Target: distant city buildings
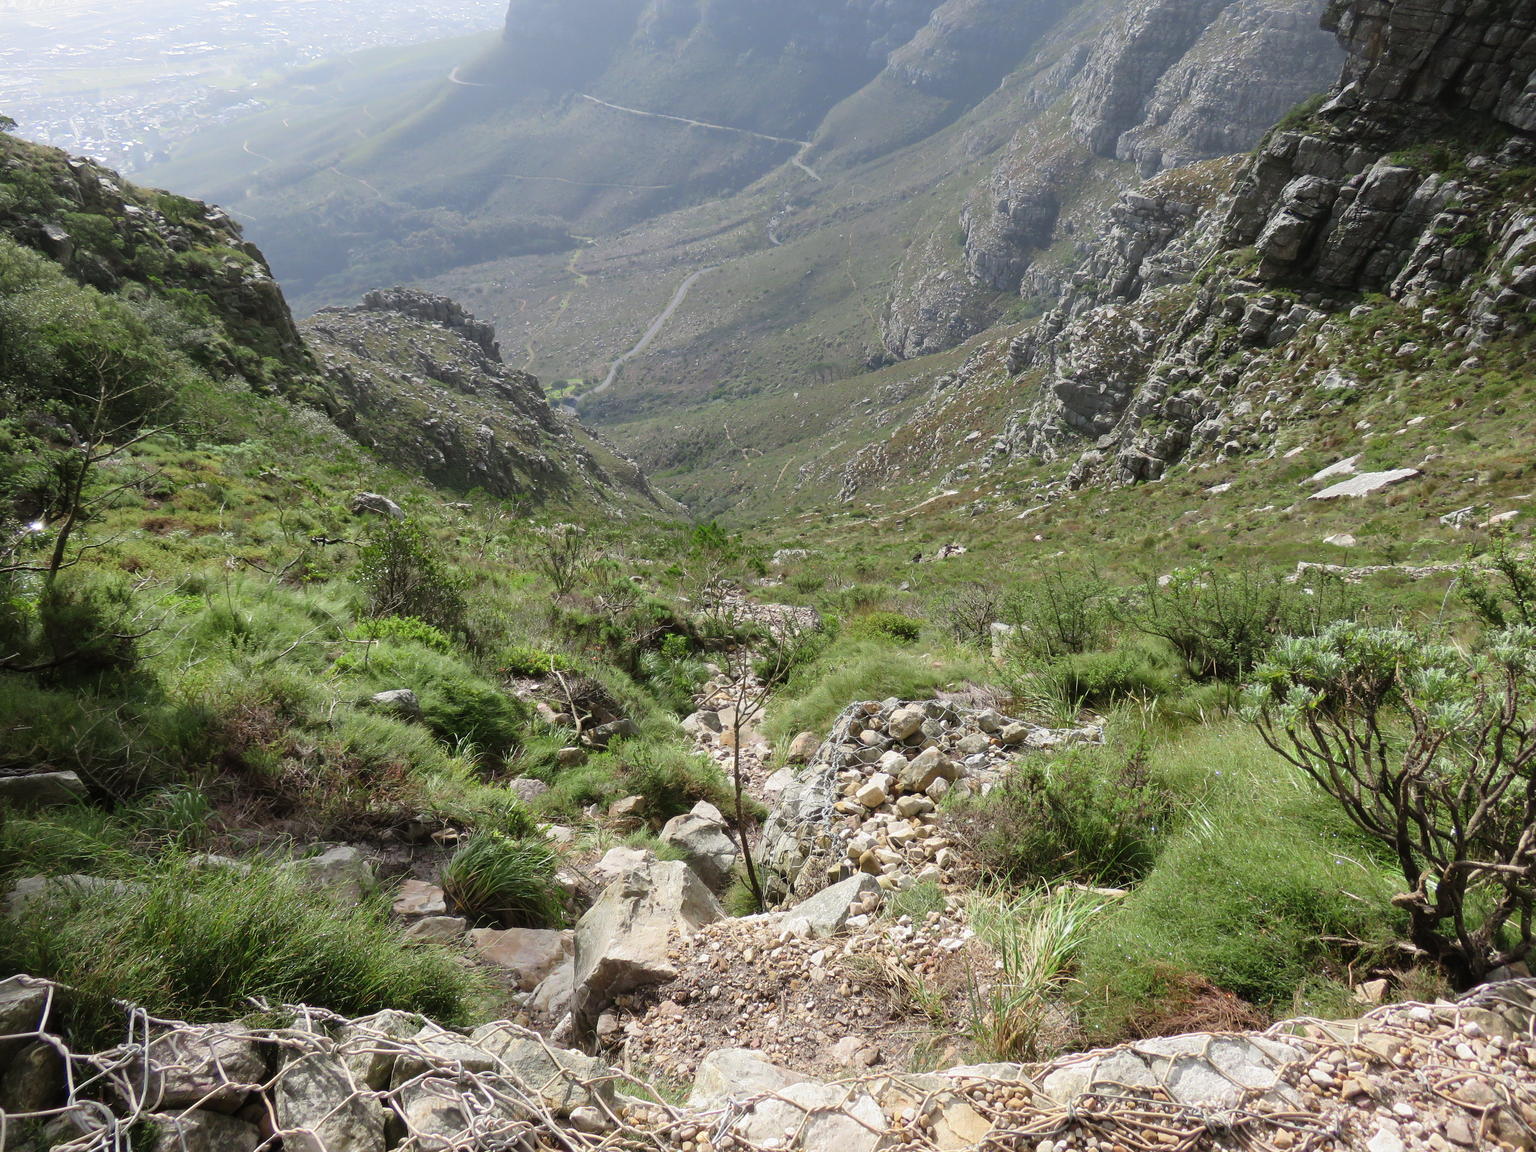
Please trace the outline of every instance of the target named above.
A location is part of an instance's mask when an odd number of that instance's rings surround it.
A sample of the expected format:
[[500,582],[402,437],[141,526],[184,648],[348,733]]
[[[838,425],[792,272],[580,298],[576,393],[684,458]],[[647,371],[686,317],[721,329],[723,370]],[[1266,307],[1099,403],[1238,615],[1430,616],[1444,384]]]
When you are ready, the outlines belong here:
[[193,132],[260,109],[261,103],[242,93],[255,79],[321,59],[372,48],[420,43],[496,28],[505,16],[506,0],[206,0],[78,0],[47,10],[0,11],[0,113],[14,117],[23,136],[97,159],[128,173],[161,159],[171,144]]

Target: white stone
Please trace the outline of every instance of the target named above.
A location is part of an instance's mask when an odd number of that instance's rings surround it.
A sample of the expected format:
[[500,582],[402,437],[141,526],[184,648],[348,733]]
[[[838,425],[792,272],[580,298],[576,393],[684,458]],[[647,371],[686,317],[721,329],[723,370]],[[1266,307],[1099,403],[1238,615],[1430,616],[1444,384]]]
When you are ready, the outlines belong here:
[[1335,484],[1309,496],[1310,500],[1323,501],[1349,497],[1364,497],[1420,475],[1420,469],[1407,468],[1381,472],[1363,473]]

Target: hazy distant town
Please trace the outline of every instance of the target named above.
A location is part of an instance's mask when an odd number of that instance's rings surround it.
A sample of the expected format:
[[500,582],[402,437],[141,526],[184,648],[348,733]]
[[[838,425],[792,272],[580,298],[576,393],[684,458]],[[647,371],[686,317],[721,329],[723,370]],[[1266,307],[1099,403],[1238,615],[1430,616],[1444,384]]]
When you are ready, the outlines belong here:
[[493,29],[505,18],[506,0],[183,0],[0,0],[0,113],[16,119],[25,137],[96,158],[128,173],[150,164],[177,138],[259,107],[246,91],[255,79],[325,58],[375,47],[418,43]]

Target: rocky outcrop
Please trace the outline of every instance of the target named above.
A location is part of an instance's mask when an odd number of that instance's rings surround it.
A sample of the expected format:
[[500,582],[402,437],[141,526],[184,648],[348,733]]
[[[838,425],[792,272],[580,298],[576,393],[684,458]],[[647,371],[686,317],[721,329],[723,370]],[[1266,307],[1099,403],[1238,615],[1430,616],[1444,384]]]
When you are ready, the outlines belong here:
[[[1055,59],[1048,69],[1026,64],[1014,79],[1028,76],[1035,105],[1070,104],[1070,113],[1035,116],[1020,128],[985,183],[969,199],[959,220],[965,237],[963,270],[955,265],[939,237],[907,255],[884,327],[887,349],[908,358],[954,346],[986,328],[1000,313],[992,291],[1053,301],[1065,284],[1060,274],[1029,275],[1042,253],[1101,233],[1103,198],[1140,177],[1246,151],[1296,102],[1328,87],[1337,77],[1343,54],[1318,24],[1324,0],[1140,0],[1110,22],[1092,46],[1081,42],[1082,30],[1070,23],[1033,48],[1034,60]],[[1135,167],[1106,166],[1107,159]]]
[[0,181],[7,185],[7,194],[0,198],[0,232],[52,259],[82,283],[112,294],[125,288],[166,296],[172,310],[186,310],[196,300],[195,317],[209,329],[198,354],[200,362],[266,391],[282,390],[297,397],[309,387],[314,366],[282,293],[261,252],[245,240],[241,227],[222,210],[184,197],[136,186],[99,164],[0,133]]
[[[1381,353],[1411,367],[1427,342],[1465,355],[1461,372],[1476,373],[1478,349],[1527,330],[1536,307],[1536,219],[1524,194],[1536,148],[1529,134],[1529,90],[1536,65],[1536,14],[1456,1],[1388,4],[1335,3],[1328,17],[1352,54],[1340,85],[1310,118],[1275,132],[1239,173],[1229,197],[1220,196],[1221,169],[1202,165],[1206,185],[1187,195],[1173,173],[1120,200],[1110,228],[1057,308],[1011,346],[1010,369],[1039,379],[1034,401],[1011,422],[994,457],[1078,455],[1071,483],[1149,481],[1190,453],[1239,454],[1266,450],[1284,422],[1317,405],[1311,376],[1297,373],[1296,363],[1327,364],[1361,339],[1347,325],[1363,294],[1377,293],[1401,307],[1367,339],[1393,342]],[[1323,391],[1357,388],[1359,383],[1336,374],[1323,382]]]
[[392,289],[370,292],[363,297],[362,309],[375,312],[394,313],[448,329],[479,347],[489,361],[501,361],[501,353],[493,325],[478,320],[458,303],[444,297],[396,286]]
[[503,364],[493,329],[448,298],[400,287],[367,295],[361,308],[327,308],[304,323],[304,333],[317,354],[328,385],[330,415],[349,435],[389,460],[444,486],[536,502],[551,498],[581,496],[602,503],[625,503],[652,512],[671,512],[672,503],[652,490],[636,468],[599,441],[570,415],[550,407],[536,378]]

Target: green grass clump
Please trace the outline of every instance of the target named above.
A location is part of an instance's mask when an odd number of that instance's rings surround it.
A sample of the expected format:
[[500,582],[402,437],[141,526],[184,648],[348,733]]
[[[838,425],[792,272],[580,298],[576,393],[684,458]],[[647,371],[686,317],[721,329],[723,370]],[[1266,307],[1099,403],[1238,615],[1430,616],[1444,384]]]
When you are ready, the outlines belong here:
[[1270,753],[1253,731],[1234,723],[1200,728],[1151,754],[1161,778],[1190,805],[1189,817],[1158,854],[1148,874],[1091,935],[1082,952],[1083,1005],[1090,1028],[1106,1039],[1143,1031],[1171,972],[1195,976],[1278,1015],[1308,1008],[1307,996],[1321,995],[1347,977],[1348,966],[1379,957],[1402,927],[1390,901],[1402,879],[1352,828],[1342,813]]
[[904,645],[916,644],[922,633],[922,621],[893,611],[873,611],[855,617],[846,627],[845,634],[851,638],[864,638]]
[[584,765],[560,770],[547,777],[551,790],[538,798],[535,807],[548,817],[579,821],[585,808],[596,805],[602,808],[634,794],[646,798],[645,814],[651,821],[663,821],[689,810],[700,801],[707,801],[726,811],[733,809],[733,794],[721,769],[707,757],[694,752],[670,736],[661,738],[646,735],[616,743],[609,751],[593,754]]
[[1051,760],[1026,759],[992,793],[953,805],[950,818],[985,872],[997,880],[1019,888],[1068,879],[1103,886],[1131,885],[1148,873],[1178,818],[1179,800],[1150,770],[1147,747],[1139,744],[1129,755],[1107,748],[1074,748]]
[[497,662],[502,676],[540,678],[549,676],[555,672],[569,673],[575,671],[575,663],[565,655],[526,645],[514,645],[504,651]]
[[33,902],[0,938],[0,974],[26,973],[59,981],[74,989],[66,1001],[66,1018],[72,1034],[86,1041],[122,1040],[123,1015],[113,1000],[131,1001],[156,1015],[198,1022],[227,1019],[250,1011],[252,997],[276,1003],[306,1003],[353,1016],[389,1008],[423,1012],[443,1021],[466,1021],[478,989],[473,979],[446,949],[409,943],[381,902],[370,901],[357,908],[342,907],[289,872],[272,867],[197,869],[163,858],[122,878],[138,886],[128,892],[61,892]]
[[541,928],[560,927],[564,921],[564,896],[556,881],[556,857],[547,844],[535,839],[516,839],[493,832],[477,832],[461,843],[441,872],[441,885],[458,910],[476,920],[495,919],[504,927]]
[[1107,652],[1090,652],[1063,656],[1047,665],[1035,678],[1036,685],[1070,713],[1083,708],[1103,709],[1124,700],[1159,698],[1173,693],[1177,680],[1177,670],[1168,666],[1168,662],[1139,647],[1126,647]]

